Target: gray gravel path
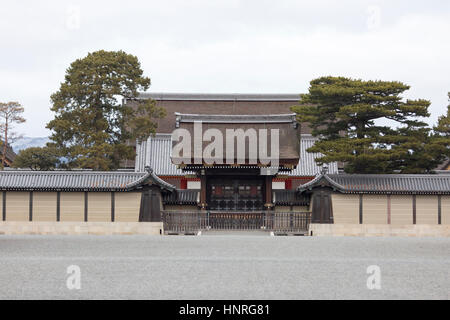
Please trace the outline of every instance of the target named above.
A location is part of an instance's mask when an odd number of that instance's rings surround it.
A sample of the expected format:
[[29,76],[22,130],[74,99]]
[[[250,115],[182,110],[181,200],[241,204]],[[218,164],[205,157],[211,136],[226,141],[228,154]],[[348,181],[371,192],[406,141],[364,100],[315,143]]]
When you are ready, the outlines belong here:
[[[403,238],[311,237],[275,237],[241,234],[243,235],[184,236],[0,236],[0,299],[237,299],[450,299],[450,238]],[[78,265],[81,271],[81,290],[68,290],[66,283],[68,276],[67,267],[71,265]],[[368,290],[367,285],[367,266],[378,265],[381,272],[381,290]]]

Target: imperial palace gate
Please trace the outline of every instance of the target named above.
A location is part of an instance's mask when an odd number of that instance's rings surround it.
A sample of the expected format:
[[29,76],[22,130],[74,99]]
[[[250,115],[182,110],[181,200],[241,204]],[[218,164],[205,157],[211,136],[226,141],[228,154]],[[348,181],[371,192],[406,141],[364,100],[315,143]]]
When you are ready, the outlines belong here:
[[[295,114],[255,115],[230,115],[184,114],[176,113],[176,127],[189,133],[187,137],[195,137],[199,131],[212,129],[222,137],[217,144],[223,149],[223,158],[204,158],[206,146],[210,148],[210,140],[201,140],[202,144],[197,144],[191,139],[189,154],[172,153],[172,162],[177,164],[184,170],[195,174],[200,181],[199,199],[198,204],[199,210],[163,211],[163,218],[166,231],[226,230],[245,230],[306,231],[309,221],[309,212],[279,212],[274,209],[272,185],[273,178],[279,173],[292,170],[299,163],[300,143],[300,133]],[[181,144],[181,141],[173,141],[173,145]],[[269,155],[272,162],[268,164],[266,160]],[[261,149],[265,152],[265,158],[261,156]],[[198,154],[204,157],[198,162]],[[231,150],[232,157],[227,153]],[[254,159],[256,153],[258,158]]]

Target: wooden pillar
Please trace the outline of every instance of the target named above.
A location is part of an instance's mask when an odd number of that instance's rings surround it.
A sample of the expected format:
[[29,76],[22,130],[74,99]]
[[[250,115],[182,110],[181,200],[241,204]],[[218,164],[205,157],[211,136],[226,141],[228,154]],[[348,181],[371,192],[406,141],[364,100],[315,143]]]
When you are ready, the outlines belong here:
[[61,210],[60,212],[61,207],[60,202],[61,204],[61,193],[59,190],[57,193],[57,222],[61,221],[60,220],[60,214]]
[[30,191],[29,194],[29,221],[32,221],[33,215],[33,191]]
[[441,195],[438,195],[438,222],[439,226],[442,222],[442,204]]
[[88,222],[88,193],[86,190],[84,193],[84,221],[87,222]]
[[183,177],[182,179],[181,177],[180,184],[180,189],[187,189],[187,179]]
[[202,210],[206,210],[207,206],[207,184],[206,175],[204,170],[201,170],[200,177],[201,188],[200,195],[200,205]]
[[115,193],[113,190],[111,193],[111,221],[114,222],[115,220]]
[[285,182],[285,189],[287,190],[291,190],[292,188],[292,179],[286,179]]
[[271,209],[273,205],[272,200],[272,180],[273,180],[272,176],[265,176],[265,206],[267,210],[269,210]]
[[271,176],[265,176],[264,184],[265,196],[265,203],[264,205],[266,210],[265,215],[265,228],[269,229],[273,228],[273,218],[274,214],[271,210],[273,206],[272,199],[272,185],[273,177]]
[[363,224],[363,194],[359,194],[359,224]]
[[2,220],[5,221],[6,221],[6,196],[7,192],[5,191],[3,191],[2,204]]
[[313,193],[310,195],[310,199],[311,217],[311,223],[317,223],[316,219],[318,210],[317,205],[318,207],[318,203],[316,198],[318,197],[317,193]]
[[387,197],[387,224],[391,224],[391,195],[388,194]]

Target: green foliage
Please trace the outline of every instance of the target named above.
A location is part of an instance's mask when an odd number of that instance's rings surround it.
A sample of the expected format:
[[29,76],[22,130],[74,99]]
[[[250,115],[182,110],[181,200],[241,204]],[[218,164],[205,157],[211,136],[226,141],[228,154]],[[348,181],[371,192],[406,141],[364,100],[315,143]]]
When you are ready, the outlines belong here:
[[[432,149],[441,151],[441,157],[450,158],[450,103],[447,107],[447,113],[439,117],[437,125],[434,128],[434,136],[433,143],[436,147]],[[450,100],[450,91],[448,94],[449,102]]]
[[[51,139],[60,150],[62,155],[68,159],[68,168],[79,167],[100,170],[108,170],[118,168],[122,159],[134,159],[135,155],[134,149],[126,142],[137,138],[143,140],[155,132],[156,126],[152,119],[165,116],[165,110],[156,106],[154,101],[148,100],[137,100],[140,91],[146,91],[150,85],[150,79],[144,76],[138,58],[122,51],[110,52],[101,50],[93,53],[89,53],[86,58],[75,60],[66,71],[65,82],[61,84],[59,91],[51,95],[52,106],[51,110],[56,113],[55,118],[46,125],[52,132]],[[122,104],[122,99],[135,100],[134,107],[129,104]]]
[[[447,111],[446,115],[443,115],[438,118],[438,123],[434,130],[439,136],[450,138],[450,103],[447,107]],[[448,96],[449,102],[450,100],[450,93],[449,91]]]
[[26,121],[23,117],[24,109],[22,105],[18,102],[0,103],[0,133],[2,137],[3,141],[0,141],[1,151],[2,155],[1,156],[0,168],[4,168],[7,163],[6,157],[8,145],[13,142],[17,139],[20,139],[20,135],[18,135],[12,130],[14,129],[13,125],[23,123]]
[[400,82],[392,81],[368,81],[358,80],[341,77],[321,77],[310,82],[309,93],[301,95],[300,105],[292,107],[300,122],[308,122],[312,129],[312,135],[322,137],[314,146],[308,149],[309,152],[319,152],[324,155],[315,160],[320,164],[337,161],[345,163],[345,171],[349,173],[391,173],[396,172],[411,173],[430,172],[443,160],[442,147],[436,139],[430,128],[420,118],[429,116],[428,108],[431,102],[424,100],[404,100],[400,95],[410,87]]
[[16,157],[12,165],[16,168],[28,168],[34,170],[51,170],[56,168],[60,164],[58,151],[52,147],[31,147],[20,151]]

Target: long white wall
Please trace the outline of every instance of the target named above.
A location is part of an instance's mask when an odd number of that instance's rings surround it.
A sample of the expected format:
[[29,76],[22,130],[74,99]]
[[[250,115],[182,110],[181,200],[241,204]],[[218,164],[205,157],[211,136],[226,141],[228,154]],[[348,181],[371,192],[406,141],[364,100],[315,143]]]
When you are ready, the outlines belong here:
[[362,224],[369,224],[374,225],[381,224],[404,225],[416,224],[427,225],[435,225],[439,224],[439,200],[440,202],[440,218],[441,224],[446,225],[450,224],[450,195],[438,195],[394,195],[362,194],[362,203],[359,194],[344,194],[336,193],[332,195],[332,207],[334,220],[334,224],[360,224],[360,215],[362,219]]
[[[123,222],[138,222],[141,199],[141,192],[115,192],[113,201],[111,192],[87,192],[87,198],[85,192],[59,192],[59,222],[85,222],[85,208],[87,204],[87,222],[111,222],[114,216],[114,221]],[[0,208],[0,221],[21,221],[23,222],[30,221],[51,222],[58,222],[58,192],[35,192],[9,191],[7,192],[0,192],[0,201],[3,205]],[[111,209],[114,202],[114,210]]]

